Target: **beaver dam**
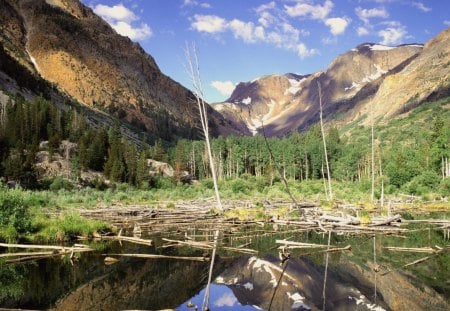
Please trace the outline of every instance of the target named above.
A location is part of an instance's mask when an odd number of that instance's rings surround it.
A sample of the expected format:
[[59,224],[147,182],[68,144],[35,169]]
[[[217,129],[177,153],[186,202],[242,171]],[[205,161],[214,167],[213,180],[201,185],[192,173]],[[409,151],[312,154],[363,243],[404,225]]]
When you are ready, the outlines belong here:
[[210,210],[211,202],[188,202],[184,201],[167,208],[151,209],[145,206],[117,206],[103,209],[81,210],[80,214],[86,217],[106,220],[117,227],[117,233],[90,237],[78,237],[78,241],[65,245],[0,244],[0,307],[11,309],[94,310],[227,310],[450,310],[450,221],[447,214],[426,212],[417,207],[413,216],[395,204],[362,215],[358,207],[342,204],[332,211],[324,211],[309,201],[295,206],[286,202],[266,202],[255,204],[248,202],[224,202],[225,213],[218,214]]

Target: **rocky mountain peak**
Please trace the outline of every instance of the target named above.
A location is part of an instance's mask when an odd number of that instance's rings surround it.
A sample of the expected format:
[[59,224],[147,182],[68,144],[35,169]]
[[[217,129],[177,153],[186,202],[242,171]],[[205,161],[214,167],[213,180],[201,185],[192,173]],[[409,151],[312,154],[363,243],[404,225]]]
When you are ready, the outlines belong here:
[[[308,75],[293,74],[265,76],[252,81],[239,84],[226,102],[212,105],[227,118],[232,120],[242,128],[246,128],[253,134],[258,133],[264,123],[265,132],[271,135],[283,135],[293,130],[307,127],[318,120],[318,103],[317,84],[321,84],[325,114],[331,115],[341,109],[349,110],[349,103],[373,94],[377,85],[387,77],[405,66],[407,62],[423,52],[423,44],[407,44],[393,47],[372,43],[363,43],[334,59],[332,63],[323,71]],[[358,114],[357,108],[354,113]]]
[[[192,93],[187,89],[161,72],[153,58],[144,51],[138,43],[132,42],[129,38],[120,35],[90,9],[77,0],[0,0],[0,24],[7,26],[0,28],[0,43],[11,57],[57,87],[61,91],[92,109],[122,120],[141,130],[145,131],[154,137],[168,139],[180,136],[193,138],[198,135],[199,122],[197,116],[197,107]],[[223,119],[221,115],[210,109],[212,129],[213,134],[234,132]]]

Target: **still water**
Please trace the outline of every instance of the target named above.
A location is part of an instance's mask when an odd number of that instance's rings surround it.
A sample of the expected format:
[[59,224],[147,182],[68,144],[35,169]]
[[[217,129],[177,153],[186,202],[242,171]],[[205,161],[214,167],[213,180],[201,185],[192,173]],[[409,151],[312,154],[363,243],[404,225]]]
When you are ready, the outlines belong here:
[[[329,235],[311,232],[297,232],[287,227],[256,229],[248,226],[237,232],[221,234],[221,244],[235,247],[242,245],[259,251],[251,255],[225,251],[219,247],[214,267],[209,302],[209,310],[429,310],[450,310],[450,255],[448,251],[437,255],[420,253],[390,251],[385,247],[444,247],[449,244],[442,231],[422,227],[417,231],[395,235],[331,235],[331,246],[340,248],[350,245],[352,249],[327,254],[318,249],[290,249],[290,258],[282,263],[276,239],[283,239],[307,243],[327,244]],[[171,259],[142,259],[121,257],[119,262],[113,265],[105,265],[103,254],[126,253],[160,254],[176,256],[203,256],[204,250],[195,250],[189,247],[165,247],[164,237],[181,240],[191,238],[188,232],[168,234],[147,235],[154,241],[154,246],[145,246],[122,242],[106,242],[88,243],[99,251],[80,254],[78,260],[72,261],[66,258],[55,258],[17,264],[6,264],[0,261],[0,308],[71,310],[154,310],[169,309],[194,311],[196,305],[200,311],[204,297],[210,263]],[[212,237],[212,230],[196,228],[205,236],[192,235],[195,240],[203,241]],[[406,264],[428,256],[428,260],[403,268]]]

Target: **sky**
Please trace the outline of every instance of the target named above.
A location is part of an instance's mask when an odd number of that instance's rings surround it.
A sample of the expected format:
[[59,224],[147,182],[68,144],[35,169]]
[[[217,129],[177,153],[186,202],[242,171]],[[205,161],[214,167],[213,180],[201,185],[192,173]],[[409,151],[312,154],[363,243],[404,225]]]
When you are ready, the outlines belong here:
[[362,43],[371,42],[392,46],[411,43],[425,43],[450,25],[450,0],[424,0],[420,1],[398,0],[241,0],[80,0],[103,18],[119,33],[139,43],[155,60],[162,72],[186,87],[193,88],[185,68],[186,60],[184,50],[187,44],[195,44],[198,57],[205,98],[209,103],[224,101],[229,97],[237,83],[249,81],[264,75],[289,73],[306,74],[326,69],[333,59]]

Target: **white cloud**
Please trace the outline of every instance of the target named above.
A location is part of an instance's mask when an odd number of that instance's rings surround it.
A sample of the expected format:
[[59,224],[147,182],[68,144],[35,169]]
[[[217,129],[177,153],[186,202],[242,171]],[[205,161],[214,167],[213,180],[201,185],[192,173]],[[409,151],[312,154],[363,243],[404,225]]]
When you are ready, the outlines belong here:
[[262,13],[261,11],[258,21],[262,26],[267,28],[268,27],[275,23],[276,19],[270,12],[264,11]]
[[336,17],[334,18],[329,18],[325,20],[325,24],[330,27],[330,31],[334,36],[339,35],[345,32],[346,29],[350,22],[350,19],[346,18]]
[[134,27],[127,23],[122,21],[117,22],[110,25],[116,30],[116,32],[124,36],[128,36],[130,39],[135,40],[142,40],[151,37],[153,33],[149,26],[145,23],[143,23],[138,27]]
[[93,9],[93,11],[111,25],[114,30],[121,35],[126,36],[133,40],[142,40],[151,37],[153,33],[150,27],[145,23],[141,23],[140,26],[132,26],[133,22],[139,21],[139,17],[129,9],[122,4],[111,6],[101,4],[97,4]]
[[101,17],[109,22],[110,21],[121,21],[129,23],[138,19],[138,17],[130,10],[121,4],[115,5],[110,7],[110,6],[99,4],[94,7],[94,12]]
[[227,23],[226,20],[220,17],[213,15],[195,15],[194,18],[194,22],[191,23],[191,26],[196,30],[200,32],[215,33],[219,33],[225,31],[227,27]]
[[418,9],[424,12],[428,12],[432,10],[430,7],[426,7],[423,3],[419,2],[412,2],[412,5]]
[[256,12],[259,13],[269,10],[275,9],[276,5],[275,1],[272,1],[270,2],[269,3],[260,5],[257,9],[256,7]]
[[211,8],[211,5],[209,3],[205,2],[201,2],[194,0],[184,0],[182,5],[183,7],[187,6],[198,7],[207,8]]
[[356,15],[365,23],[368,24],[370,19],[375,17],[382,18],[387,18],[389,15],[385,8],[378,8],[366,9],[359,7],[358,6],[355,10]]
[[293,6],[284,5],[284,7],[287,14],[291,17],[308,17],[312,19],[325,20],[331,11],[334,5],[332,1],[326,0],[323,5],[318,4],[316,5],[310,3],[312,2],[301,0]]
[[358,26],[357,31],[358,36],[362,36],[367,35],[369,34],[369,30],[367,28],[363,27],[359,27]]
[[450,20],[445,20],[443,23],[445,24],[443,25],[450,26]]
[[225,96],[230,96],[234,90],[235,89],[235,85],[230,81],[212,81],[211,84],[211,86],[218,90],[219,92],[220,93]]
[[224,293],[223,295],[214,302],[214,306],[218,307],[222,307],[226,306],[229,307],[233,307],[237,301],[237,298],[231,293]]
[[384,45],[396,45],[402,43],[402,40],[407,36],[407,32],[404,26],[400,26],[395,28],[393,27],[389,27],[385,29],[378,32],[378,35],[384,39],[380,42],[380,43]]
[[230,21],[228,25],[233,34],[235,38],[241,38],[244,42],[249,43],[253,43],[257,41],[264,41],[265,37],[265,33],[264,28],[260,26],[256,27],[252,22],[244,22],[235,18],[234,20]]
[[[283,19],[273,16],[273,21],[267,21],[256,24],[252,22],[248,22],[237,19],[234,19],[229,21],[218,16],[212,15],[195,15],[191,24],[192,28],[197,31],[212,34],[222,33],[227,31],[233,34],[234,38],[239,39],[247,43],[254,43],[261,42],[273,45],[273,46],[297,53],[302,58],[315,54],[317,51],[313,49],[308,49],[301,41],[301,35],[307,35],[307,32],[296,28]],[[268,5],[266,8],[273,7]]]
[[295,46],[295,50],[296,50],[298,56],[303,59],[303,58],[311,56],[317,54],[318,51],[315,49],[308,49],[305,44],[301,43],[300,43]]

